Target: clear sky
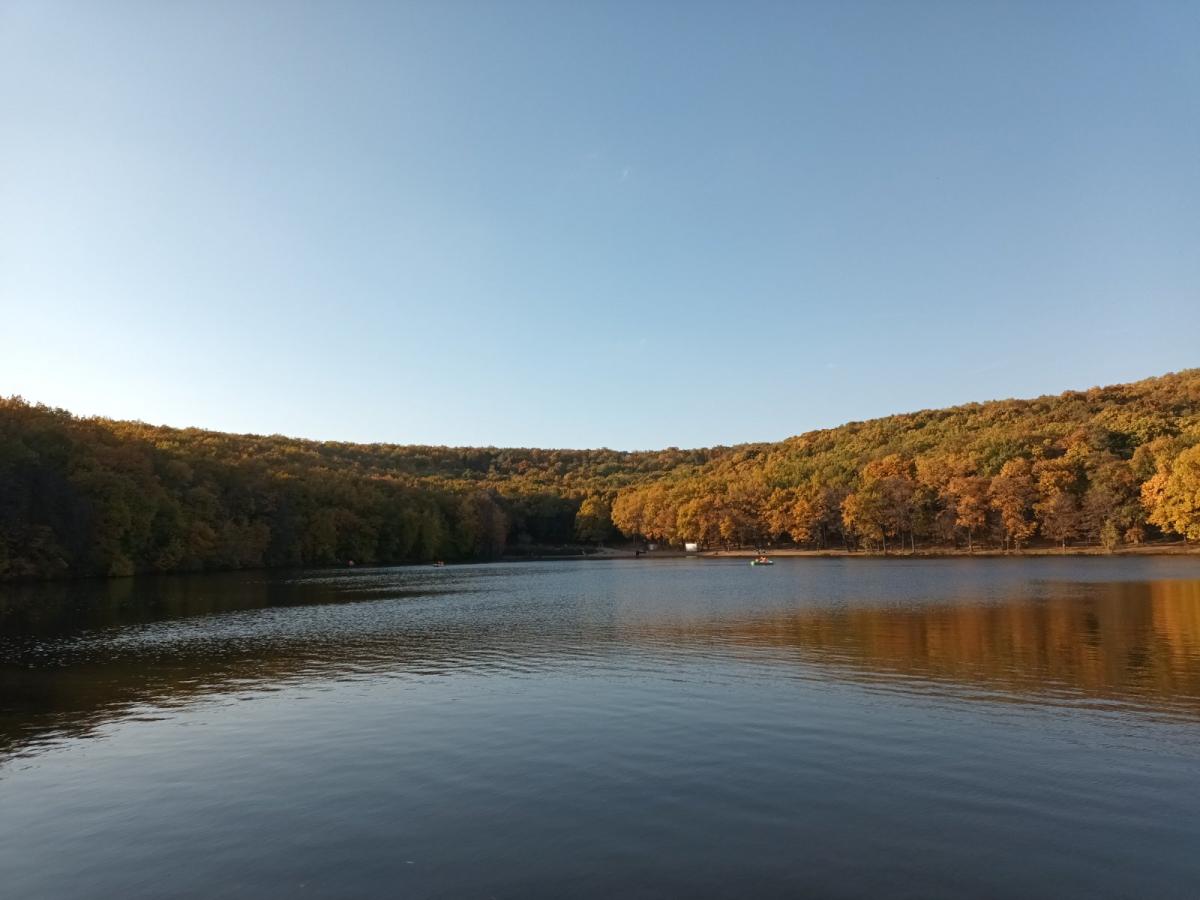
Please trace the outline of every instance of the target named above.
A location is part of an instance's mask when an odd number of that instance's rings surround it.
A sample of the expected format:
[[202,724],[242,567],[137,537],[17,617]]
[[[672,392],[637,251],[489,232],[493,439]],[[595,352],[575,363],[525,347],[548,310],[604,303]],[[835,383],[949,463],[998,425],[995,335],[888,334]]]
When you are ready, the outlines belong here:
[[0,2],[0,391],[88,413],[171,424],[357,441],[644,448],[758,441],[893,412],[1114,383],[1200,364],[1200,3],[1127,2],[476,2]]

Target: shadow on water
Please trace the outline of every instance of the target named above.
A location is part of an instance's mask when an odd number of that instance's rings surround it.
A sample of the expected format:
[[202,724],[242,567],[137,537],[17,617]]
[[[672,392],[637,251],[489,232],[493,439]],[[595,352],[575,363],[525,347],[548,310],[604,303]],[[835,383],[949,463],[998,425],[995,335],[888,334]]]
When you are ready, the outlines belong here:
[[[965,699],[1062,705],[1118,704],[1143,714],[1200,718],[1200,580],[1083,581],[1034,577],[1045,570],[919,566],[897,568],[797,565],[764,579],[732,565],[635,566],[600,563],[594,566],[530,565],[263,575],[184,576],[16,587],[0,595],[0,755],[23,755],[153,707],[175,707],[214,694],[269,690],[311,678],[412,677],[484,672],[517,676],[557,668],[575,674],[612,673],[616,659],[657,670],[714,660],[749,664],[757,675],[824,679],[913,694],[948,693]],[[885,572],[887,589],[871,579]],[[993,572],[1008,572],[997,585]]]

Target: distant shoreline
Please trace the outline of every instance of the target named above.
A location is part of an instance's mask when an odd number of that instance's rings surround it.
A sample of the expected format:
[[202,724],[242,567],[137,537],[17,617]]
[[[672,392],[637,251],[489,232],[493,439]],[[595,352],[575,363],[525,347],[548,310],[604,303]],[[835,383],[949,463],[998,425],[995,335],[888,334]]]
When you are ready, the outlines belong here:
[[[1116,548],[1112,551],[1096,546],[1046,548],[1042,547],[1008,551],[991,548],[974,550],[919,548],[915,553],[909,549],[890,550],[886,553],[874,550],[868,551],[781,549],[767,551],[766,555],[776,557],[827,557],[854,558],[867,557],[888,558],[993,557],[1076,556],[1115,556],[1200,555],[1200,545],[1188,545],[1179,543],[1166,545],[1144,545]],[[702,555],[706,557],[754,557],[759,554],[753,550],[721,550],[688,555]]]
[[[921,558],[985,558],[1091,556],[1105,557],[1128,556],[1200,556],[1200,545],[1182,542],[1156,543],[1114,548],[1111,552],[1099,546],[1038,547],[1007,551],[994,548],[978,548],[971,551],[953,548],[919,548],[914,552],[907,548],[887,551],[868,550],[777,548],[764,551],[769,558],[869,558],[888,559]],[[692,552],[675,549],[642,551],[620,548],[604,548],[596,552],[585,552],[581,549],[578,554],[532,554],[528,556],[505,555],[503,562],[566,560],[633,559],[671,559],[694,558],[710,559],[731,558],[753,558],[759,556],[759,550],[746,548],[730,549],[714,549]]]
[[[1040,547],[1009,551],[992,548],[973,550],[942,548],[919,548],[915,553],[909,549],[883,551],[867,550],[777,548],[765,550],[770,558],[884,559],[889,560],[959,558],[1106,557],[1187,556],[1200,557],[1200,543],[1180,542],[1119,547],[1110,552],[1099,546],[1085,546],[1062,548]],[[671,548],[648,551],[620,548],[601,548],[589,551],[581,547],[526,555],[506,555],[492,560],[455,560],[444,564],[446,568],[464,565],[529,562],[577,562],[601,560],[750,559],[760,555],[758,550],[747,548],[711,550],[692,552]],[[53,577],[0,578],[0,600],[4,589],[27,588],[32,585],[111,581],[133,578],[148,578],[245,573],[284,573],[368,570],[379,568],[432,568],[435,564],[428,562],[407,562],[352,565],[336,565],[301,567],[257,567],[161,572],[141,572],[124,575],[65,575]]]

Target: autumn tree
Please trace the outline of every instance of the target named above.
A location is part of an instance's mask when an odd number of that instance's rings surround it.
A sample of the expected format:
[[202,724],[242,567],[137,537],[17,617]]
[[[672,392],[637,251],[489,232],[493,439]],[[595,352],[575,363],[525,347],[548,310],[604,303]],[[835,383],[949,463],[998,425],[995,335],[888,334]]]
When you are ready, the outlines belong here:
[[1054,491],[1045,499],[1038,502],[1036,506],[1040,529],[1044,537],[1059,542],[1065,550],[1067,541],[1077,536],[1081,521],[1080,511],[1076,500],[1070,493],[1062,491]]
[[1165,530],[1179,534],[1189,541],[1200,541],[1200,443],[1184,450],[1168,462],[1143,486],[1142,499],[1147,509],[1149,522]]
[[886,554],[887,550],[888,516],[887,502],[882,489],[878,484],[868,483],[847,495],[842,504],[842,520],[849,533],[859,536],[870,544],[878,544]]
[[611,518],[615,526],[624,534],[629,537],[646,535],[646,528],[644,522],[645,496],[641,490],[631,490],[620,493],[615,499],[611,508]]
[[1139,543],[1144,535],[1145,511],[1140,502],[1140,485],[1130,462],[1108,453],[1095,455],[1088,466],[1088,483],[1083,498],[1081,509],[1082,526],[1085,534],[1107,546],[1113,535],[1117,536],[1113,546],[1123,540],[1130,543]]
[[990,504],[998,514],[1005,547],[1018,549],[1034,535],[1036,528],[1031,509],[1037,496],[1031,473],[1031,466],[1029,460],[1019,457],[1010,460],[1003,465],[998,475],[990,481]]
[[678,507],[676,518],[676,530],[682,541],[695,542],[702,546],[712,545],[720,538],[718,514],[719,508],[717,499],[713,495],[703,494],[685,501]]
[[615,533],[613,524],[611,504],[603,496],[592,494],[582,500],[575,519],[575,536],[581,541],[601,544],[611,539]]
[[824,548],[829,523],[834,514],[833,497],[829,491],[818,485],[809,484],[797,488],[779,489],[772,493],[766,505],[765,513],[768,527],[773,534],[787,534],[795,543],[810,543]]
[[969,553],[973,551],[975,533],[986,525],[990,502],[989,494],[991,483],[990,479],[978,476],[958,476],[951,479],[944,491],[954,515],[954,525],[966,533]]
[[1082,519],[1076,492],[1080,476],[1071,453],[1060,457],[1040,461],[1032,467],[1036,481],[1038,498],[1034,505],[1041,532],[1047,539],[1058,541],[1065,550],[1067,541],[1077,536],[1082,526]]

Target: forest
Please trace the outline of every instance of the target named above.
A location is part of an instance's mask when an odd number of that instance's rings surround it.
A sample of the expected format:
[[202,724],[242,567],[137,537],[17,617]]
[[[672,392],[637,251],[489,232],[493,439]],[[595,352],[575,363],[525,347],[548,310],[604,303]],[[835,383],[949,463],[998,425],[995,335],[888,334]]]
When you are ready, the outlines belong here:
[[1200,368],[1131,383],[1026,400],[993,401],[856,422],[775,442],[705,449],[644,452],[432,447],[307,441],[277,436],[237,435],[77,416],[15,397],[0,400],[0,578],[40,578],[227,569],[496,559],[550,548],[627,541],[716,547],[793,545],[817,549],[885,552],[998,549],[1016,552],[1034,545],[1117,547],[1164,540],[1200,541]]

